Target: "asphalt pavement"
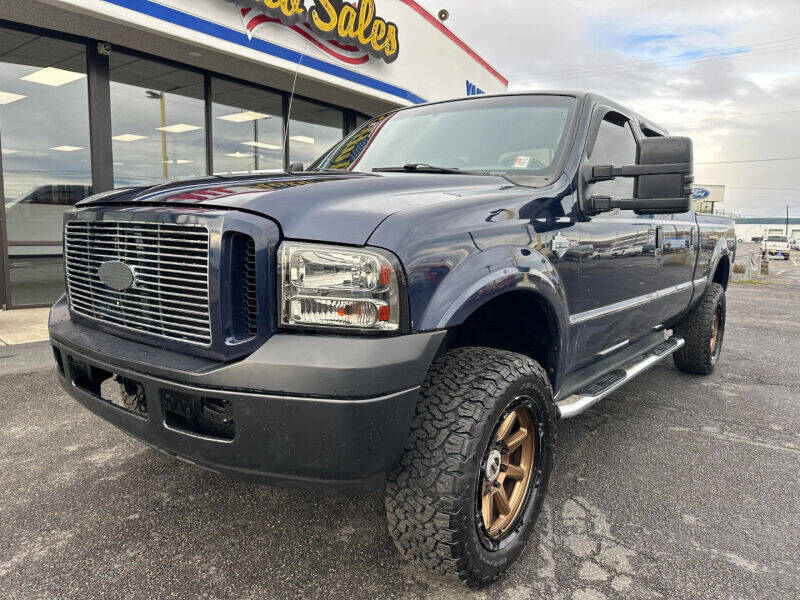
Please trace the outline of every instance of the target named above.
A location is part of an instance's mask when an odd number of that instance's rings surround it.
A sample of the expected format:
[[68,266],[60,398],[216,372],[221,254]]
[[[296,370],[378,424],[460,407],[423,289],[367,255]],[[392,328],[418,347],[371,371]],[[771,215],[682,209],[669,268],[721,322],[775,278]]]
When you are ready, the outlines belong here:
[[353,599],[398,598],[553,599],[656,598],[792,599],[800,597],[800,279],[774,285],[732,284],[728,294],[728,324],[719,369],[708,378],[677,373],[670,361],[656,367],[581,416],[558,424],[559,449],[549,494],[530,546],[507,576],[487,590],[472,593],[401,562],[386,532],[381,493],[354,499],[235,482],[170,459],[125,436],[69,399],[57,385],[47,344],[0,347],[0,589],[0,596],[14,599],[39,598],[314,598]]

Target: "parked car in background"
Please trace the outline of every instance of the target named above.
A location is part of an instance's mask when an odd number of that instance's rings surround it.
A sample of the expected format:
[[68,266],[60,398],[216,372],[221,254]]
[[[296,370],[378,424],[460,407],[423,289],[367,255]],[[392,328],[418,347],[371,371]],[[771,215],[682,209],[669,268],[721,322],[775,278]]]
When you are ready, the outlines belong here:
[[788,237],[784,235],[768,235],[762,243],[762,254],[764,257],[771,256],[775,256],[789,261],[791,248]]
[[60,256],[62,252],[63,221],[65,212],[79,201],[93,194],[91,185],[67,184],[48,184],[36,187],[16,199],[7,201],[5,209],[9,244],[9,255],[13,257],[49,256]]
[[[60,383],[78,402],[127,433],[175,457],[219,473],[272,484],[355,494],[384,487],[388,530],[404,558],[475,587],[497,580],[522,553],[542,508],[556,454],[556,420],[578,415],[669,355],[678,369],[693,374],[711,374],[720,356],[726,324],[726,292],[736,247],[731,219],[691,212],[692,144],[603,96],[554,92],[475,97],[400,109],[364,124],[302,172],[202,179],[105,193],[79,203],[65,218],[66,295],[51,309],[50,332]],[[669,262],[663,256],[667,240],[673,240]],[[621,498],[620,510],[636,498]]]

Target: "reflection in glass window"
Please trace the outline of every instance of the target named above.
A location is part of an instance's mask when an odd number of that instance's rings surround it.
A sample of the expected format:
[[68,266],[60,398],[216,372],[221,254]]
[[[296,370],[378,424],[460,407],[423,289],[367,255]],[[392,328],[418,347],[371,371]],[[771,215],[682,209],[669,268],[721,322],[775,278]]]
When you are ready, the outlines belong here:
[[214,173],[234,174],[283,169],[283,137],[282,96],[252,87],[219,79],[212,79],[213,151]]
[[342,111],[329,108],[295,98],[292,102],[289,137],[291,162],[302,162],[307,166],[342,138],[344,117]]
[[202,75],[161,63],[114,52],[110,57],[112,135],[114,176],[115,186],[145,185],[206,174],[205,151],[204,81]]
[[[626,119],[620,116],[615,116],[611,115],[605,118],[601,123],[591,156],[592,164],[629,165],[636,163],[637,144],[629,123]],[[633,196],[634,184],[634,178],[621,178],[608,181],[602,181],[594,184],[594,194],[608,196],[615,198],[629,198]]]
[[67,208],[91,193],[88,106],[85,47],[81,45],[8,29],[0,28],[0,137],[10,262],[11,300],[14,305],[51,303],[63,292],[62,239],[62,217]]

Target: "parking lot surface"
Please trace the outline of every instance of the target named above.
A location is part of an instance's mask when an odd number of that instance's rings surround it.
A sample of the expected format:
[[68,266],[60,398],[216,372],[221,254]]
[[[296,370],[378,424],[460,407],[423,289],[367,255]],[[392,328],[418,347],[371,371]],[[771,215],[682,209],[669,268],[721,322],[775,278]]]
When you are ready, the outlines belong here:
[[558,423],[559,448],[549,494],[532,543],[507,577],[486,590],[470,592],[400,561],[386,532],[381,493],[361,498],[334,497],[234,482],[168,458],[125,436],[69,399],[57,385],[46,344],[0,347],[0,595],[10,598],[466,598],[599,600],[605,598],[798,598],[800,578],[800,277],[777,285],[731,284],[728,295],[728,322],[721,361],[712,377],[679,374],[669,361],[648,372],[580,417]]

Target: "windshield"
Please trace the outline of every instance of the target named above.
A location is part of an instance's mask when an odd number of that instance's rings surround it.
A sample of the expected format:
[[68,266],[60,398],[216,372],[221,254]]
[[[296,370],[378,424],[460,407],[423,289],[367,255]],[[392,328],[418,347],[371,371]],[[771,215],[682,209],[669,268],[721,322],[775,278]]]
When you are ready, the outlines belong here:
[[436,104],[403,110],[379,117],[365,124],[316,161],[308,170],[329,169],[366,172],[414,165],[483,173],[517,173],[521,175],[541,175],[551,172],[564,150],[567,125],[571,121],[576,104],[575,97],[522,95],[473,99]]
[[788,238],[784,236],[769,236],[767,239],[768,242],[787,242],[788,244]]

